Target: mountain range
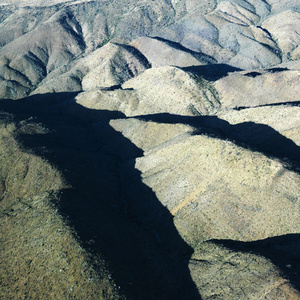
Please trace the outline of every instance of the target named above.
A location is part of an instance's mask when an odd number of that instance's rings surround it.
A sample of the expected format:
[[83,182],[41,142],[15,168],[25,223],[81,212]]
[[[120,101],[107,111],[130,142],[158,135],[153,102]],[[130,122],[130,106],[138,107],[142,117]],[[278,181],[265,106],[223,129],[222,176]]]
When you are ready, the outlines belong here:
[[300,6],[298,0],[125,0],[121,2],[114,0],[0,0],[0,226],[1,230],[0,269],[1,299],[300,299],[300,61]]

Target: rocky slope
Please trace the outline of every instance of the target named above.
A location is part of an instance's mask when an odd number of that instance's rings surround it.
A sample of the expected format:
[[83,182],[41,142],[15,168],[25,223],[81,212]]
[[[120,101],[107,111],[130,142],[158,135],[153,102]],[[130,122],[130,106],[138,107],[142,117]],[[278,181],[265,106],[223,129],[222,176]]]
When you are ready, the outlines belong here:
[[1,148],[0,166],[1,232],[1,298],[140,299],[299,299],[300,207],[300,109],[299,89],[300,65],[298,28],[300,7],[296,0],[164,1],[46,1],[0,0],[0,72]]
[[[61,202],[67,192],[73,188],[60,171],[45,156],[41,157],[42,147],[25,148],[21,140],[25,135],[28,140],[49,134],[49,130],[43,125],[36,122],[33,118],[19,118],[10,114],[1,112],[1,160],[0,164],[1,176],[1,187],[0,191],[1,199],[1,248],[0,252],[1,262],[0,280],[1,284],[0,298],[5,299],[36,298],[41,299],[74,297],[78,298],[96,298],[115,299],[118,295],[118,291],[113,282],[102,257],[92,257],[87,251],[82,248],[77,235],[63,216],[58,213],[57,203]],[[90,266],[96,262],[98,266],[97,272]]]
[[[299,7],[294,1],[286,1],[284,6],[280,5],[280,0],[270,4],[262,0],[256,1],[155,1],[151,3],[144,1],[134,1],[126,0],[120,5],[115,1],[60,1],[56,3],[44,1],[27,3],[20,1],[13,5],[2,2],[0,30],[1,98],[21,98],[37,89],[43,80],[55,75],[56,81],[52,86],[62,86],[56,72],[67,82],[61,90],[79,90],[83,74],[80,67],[75,74],[69,70],[77,63],[70,63],[83,57],[87,60],[95,60],[94,50],[104,45],[109,41],[121,43],[129,43],[145,56],[153,66],[172,65],[183,67],[213,63],[225,63],[240,69],[269,68],[289,60],[299,60],[299,36],[296,29],[299,22]],[[103,49],[102,54],[109,63],[112,53],[107,55]],[[120,67],[120,62],[114,61],[112,68],[116,65]]]

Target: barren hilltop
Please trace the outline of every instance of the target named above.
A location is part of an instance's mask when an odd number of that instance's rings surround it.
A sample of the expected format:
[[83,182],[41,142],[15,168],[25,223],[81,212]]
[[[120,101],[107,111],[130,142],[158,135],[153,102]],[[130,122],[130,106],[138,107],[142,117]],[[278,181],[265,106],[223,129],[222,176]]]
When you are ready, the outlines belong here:
[[0,0],[0,299],[296,299],[300,299],[300,6],[299,0],[126,0],[122,1],[90,0]]

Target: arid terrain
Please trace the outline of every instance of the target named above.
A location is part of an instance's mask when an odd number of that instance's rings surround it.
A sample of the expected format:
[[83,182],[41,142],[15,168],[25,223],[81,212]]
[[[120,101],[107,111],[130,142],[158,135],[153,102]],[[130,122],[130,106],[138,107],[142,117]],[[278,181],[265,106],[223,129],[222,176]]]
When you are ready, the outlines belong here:
[[300,299],[300,4],[298,0],[123,0],[0,0],[0,299],[204,299]]

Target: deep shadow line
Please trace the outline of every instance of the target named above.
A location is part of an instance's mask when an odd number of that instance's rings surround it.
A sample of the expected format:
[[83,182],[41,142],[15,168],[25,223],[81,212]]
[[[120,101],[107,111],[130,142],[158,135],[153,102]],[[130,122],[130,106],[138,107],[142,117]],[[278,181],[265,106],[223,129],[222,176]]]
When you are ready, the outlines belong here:
[[237,107],[233,108],[233,109],[238,111],[251,108],[267,107],[278,106],[300,106],[300,101],[295,101],[293,102],[286,102],[274,103],[261,105],[255,106],[251,106],[247,107],[245,106]]
[[[267,35],[271,36],[270,32],[266,29],[261,26],[257,26],[257,28],[258,28],[265,32],[266,34],[267,32]],[[264,0],[262,1],[266,3],[266,1]]]
[[236,251],[258,254],[263,256],[271,260],[273,264],[277,265],[282,273],[283,276],[286,277],[297,290],[300,291],[300,282],[299,278],[300,274],[300,234],[289,234],[251,242],[245,242],[230,240],[211,240],[213,243],[222,245],[229,249]]
[[273,67],[275,68],[270,68],[266,70],[272,73],[278,73],[283,71],[287,71],[290,69],[286,68],[278,67]]
[[121,83],[120,85],[116,85],[108,87],[104,87],[99,90],[106,91],[113,91],[121,89],[122,90],[135,90],[132,88],[122,88],[122,87]]
[[215,81],[222,78],[226,76],[230,73],[235,72],[241,71],[243,70],[226,64],[211,64],[207,65],[197,66],[186,67],[180,68],[186,72],[189,72],[198,76],[202,77],[207,80],[211,81]]
[[151,67],[151,65],[147,58],[138,50],[132,46],[130,45],[122,44],[114,42],[113,44],[115,44],[122,48],[123,48],[134,55],[134,56],[138,58],[141,63],[149,68]]
[[190,54],[194,56],[196,59],[205,60],[208,62],[206,63],[215,63],[217,62],[215,58],[201,52],[197,52],[192,50],[185,47],[181,44],[180,43],[169,40],[163,38],[158,36],[155,36],[151,38],[163,42],[169,46],[177,50],[179,50]]
[[121,84],[117,85],[114,85],[109,87],[105,87],[101,88],[101,90],[106,91],[115,91],[113,90],[121,89]]
[[184,124],[194,127],[194,135],[206,135],[214,138],[218,138],[224,140],[229,140],[237,145],[250,150],[260,152],[269,157],[280,159],[284,163],[285,167],[298,173],[300,172],[300,147],[296,145],[293,141],[285,137],[268,125],[251,122],[245,122],[233,125],[226,121],[221,119],[216,116],[182,116],[163,113],[162,114],[146,115],[140,116],[137,118],[147,121],[152,121],[160,123],[179,124],[177,123]]
[[193,54],[199,54],[199,53],[189,49],[185,47],[181,44],[177,42],[172,41],[158,36],[156,36],[152,37],[152,38],[157,40],[163,42],[173,48],[179,50]]
[[84,248],[96,256],[104,257],[109,264],[109,268],[117,285],[121,287],[121,292],[130,299],[191,299],[200,300],[201,297],[191,277],[188,265],[193,250],[184,241],[175,228],[172,215],[160,202],[152,190],[142,182],[140,172],[134,168],[135,158],[142,155],[142,151],[109,125],[110,119],[125,118],[122,113],[114,111],[103,111],[87,109],[77,104],[74,100],[76,93],[62,93],[58,94],[37,95],[21,100],[0,100],[0,109],[15,115],[17,121],[28,120],[33,123],[41,123],[49,129],[48,133],[39,135],[25,134],[17,137],[25,148],[46,159],[61,171],[73,188],[62,190],[58,205],[60,213],[66,217],[79,236]]
[[[277,73],[290,70],[291,69],[285,68],[276,67],[274,68],[270,68],[265,70],[268,71],[270,73]],[[245,73],[244,76],[246,76],[254,78],[265,74],[266,73],[262,72],[253,71],[251,72]],[[264,46],[267,46],[265,43]],[[274,52],[273,49],[272,52]]]
[[255,78],[262,75],[263,73],[258,72],[254,71],[247,73],[244,74],[244,76]]

